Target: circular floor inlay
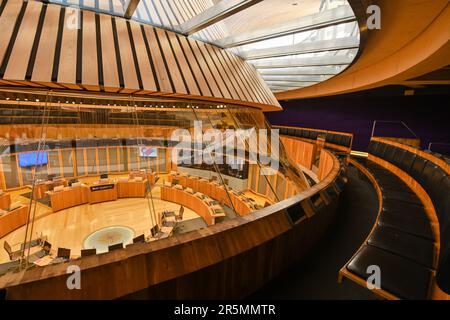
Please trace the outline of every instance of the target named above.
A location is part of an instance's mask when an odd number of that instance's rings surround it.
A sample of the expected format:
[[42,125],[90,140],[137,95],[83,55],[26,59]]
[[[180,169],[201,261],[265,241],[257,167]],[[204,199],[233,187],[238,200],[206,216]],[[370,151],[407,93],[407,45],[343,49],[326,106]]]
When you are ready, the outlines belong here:
[[95,248],[97,251],[97,253],[101,253],[108,252],[108,247],[116,244],[121,243],[124,245],[131,244],[134,236],[134,231],[128,227],[118,226],[112,227],[107,227],[96,231],[88,236],[85,240],[83,246],[86,249],[91,249]]

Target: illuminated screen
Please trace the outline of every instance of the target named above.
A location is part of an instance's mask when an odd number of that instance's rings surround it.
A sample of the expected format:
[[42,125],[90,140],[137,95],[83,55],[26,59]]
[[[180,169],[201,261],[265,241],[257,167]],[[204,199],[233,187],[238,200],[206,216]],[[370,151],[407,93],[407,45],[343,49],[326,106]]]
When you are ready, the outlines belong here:
[[27,153],[19,154],[19,163],[20,167],[29,167],[37,165],[46,165],[48,162],[48,153],[46,152],[30,152],[32,153]]
[[158,149],[157,148],[153,148],[141,147],[140,150],[140,155],[141,157],[152,158],[157,158]]

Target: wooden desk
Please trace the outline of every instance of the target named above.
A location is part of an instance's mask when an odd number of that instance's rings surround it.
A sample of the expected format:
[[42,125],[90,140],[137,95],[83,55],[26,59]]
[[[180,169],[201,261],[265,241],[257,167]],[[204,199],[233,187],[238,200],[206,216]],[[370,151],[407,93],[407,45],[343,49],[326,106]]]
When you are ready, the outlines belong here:
[[89,191],[88,187],[84,186],[78,186],[76,187],[68,187],[64,188],[64,190],[56,192],[52,191],[47,192],[50,198],[52,210],[55,212],[68,208],[88,203],[88,195]]
[[11,203],[11,199],[10,194],[6,193],[2,193],[0,196],[0,209],[8,209],[10,207]]
[[161,200],[167,201],[179,204],[190,209],[202,217],[205,221],[208,226],[214,225],[216,217],[223,217],[225,214],[214,214],[213,208],[205,201],[196,196],[185,191],[177,189],[173,187],[166,187],[162,186],[161,189]]
[[139,181],[129,180],[127,181],[119,181],[117,184],[117,188],[118,198],[145,198],[147,193],[147,185],[148,181],[147,180]]
[[145,180],[147,180],[150,184],[152,186],[156,184],[157,174],[154,172],[131,172],[130,175],[130,179],[133,179],[137,177],[141,177]]
[[118,199],[117,186],[118,185],[114,182],[110,182],[106,183],[102,183],[90,185],[88,189],[88,195],[89,203],[92,204],[110,201],[114,201]]
[[11,232],[21,227],[26,224],[28,215],[28,211],[29,205],[25,205],[5,214],[0,217],[0,238],[4,237]]
[[234,190],[229,190],[228,195],[224,186],[220,185],[217,181],[209,182],[208,180],[195,177],[180,175],[169,175],[169,182],[173,182],[173,179],[177,179],[181,185],[185,188],[192,188],[195,192],[199,192],[204,194],[211,198],[216,200],[231,208],[234,207],[237,213],[241,216],[247,215],[256,210],[253,204],[249,201],[247,197],[237,194]]
[[44,181],[36,184],[34,189],[33,196],[36,201],[45,197],[47,192],[52,190],[56,187],[62,185],[66,187],[68,184],[66,180],[64,179],[59,179],[61,180],[51,181]]

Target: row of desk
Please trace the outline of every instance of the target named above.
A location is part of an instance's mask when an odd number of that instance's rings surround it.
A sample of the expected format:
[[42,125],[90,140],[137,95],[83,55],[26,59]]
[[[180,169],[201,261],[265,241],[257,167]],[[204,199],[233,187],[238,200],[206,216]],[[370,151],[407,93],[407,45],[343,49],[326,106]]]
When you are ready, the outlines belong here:
[[[62,186],[67,187],[69,182],[65,179],[56,179],[58,180],[45,181],[41,181],[35,184],[33,195],[34,199],[38,200],[44,198],[48,192],[54,190],[55,187]],[[152,186],[156,184],[157,176],[156,172],[130,172],[130,179],[134,179],[138,177],[142,178],[143,180],[147,180]]]
[[180,189],[175,186],[171,187],[165,186],[161,186],[161,200],[167,201],[179,204],[190,209],[202,217],[208,226],[214,225],[216,223],[215,218],[222,218],[226,216],[223,209],[220,205],[214,204],[212,199],[200,193],[193,194],[183,189]]
[[[112,181],[100,182],[89,185],[83,184],[69,187],[67,180],[63,179],[52,181],[44,181],[36,184],[34,190],[34,199],[38,200],[48,196],[51,202],[51,207],[54,212],[85,204],[92,204],[110,201],[114,201],[120,198],[145,198],[147,193],[148,183],[155,184],[157,177],[155,173],[139,172],[129,174],[131,178],[123,178]],[[11,198],[10,194],[0,191],[0,238],[1,238],[26,224],[28,215],[28,205],[16,204],[11,209]],[[50,191],[59,186],[63,186],[63,189],[59,191]]]
[[144,198],[147,192],[148,180],[137,181],[133,179],[123,179],[111,181],[95,183],[91,185],[87,185],[83,184],[78,186],[66,187],[60,191],[49,191],[46,193],[50,196],[52,210],[55,212],[72,207],[89,203],[92,204],[110,201],[114,201],[120,198]]
[[235,191],[228,187],[228,195],[224,186],[215,181],[211,182],[206,179],[193,176],[189,176],[185,174],[171,173],[169,176],[169,181],[171,184],[175,180],[184,188],[190,188],[197,192],[204,194],[211,198],[216,200],[231,208],[235,208],[236,212],[241,216],[247,215],[256,210],[255,205],[251,199],[242,194]]

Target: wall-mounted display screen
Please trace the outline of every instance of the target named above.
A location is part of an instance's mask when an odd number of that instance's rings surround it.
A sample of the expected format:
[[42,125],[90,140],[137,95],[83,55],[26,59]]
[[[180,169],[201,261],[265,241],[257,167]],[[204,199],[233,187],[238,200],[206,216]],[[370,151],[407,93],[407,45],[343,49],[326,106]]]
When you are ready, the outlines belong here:
[[19,154],[19,163],[20,167],[29,167],[39,165],[46,165],[48,162],[48,152],[32,152],[28,153],[25,153]]
[[156,148],[141,147],[140,150],[140,155],[141,157],[150,158],[157,158],[158,156],[158,149]]

